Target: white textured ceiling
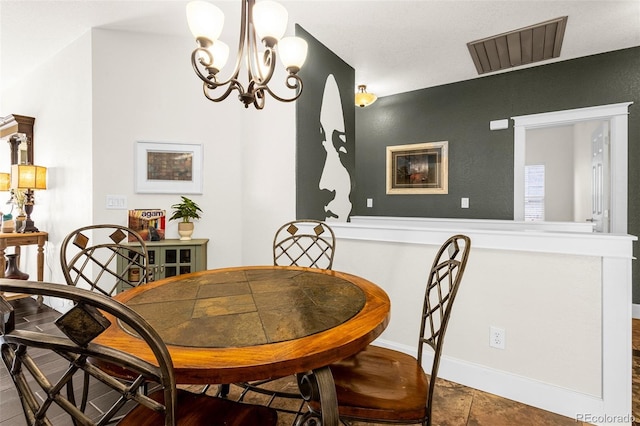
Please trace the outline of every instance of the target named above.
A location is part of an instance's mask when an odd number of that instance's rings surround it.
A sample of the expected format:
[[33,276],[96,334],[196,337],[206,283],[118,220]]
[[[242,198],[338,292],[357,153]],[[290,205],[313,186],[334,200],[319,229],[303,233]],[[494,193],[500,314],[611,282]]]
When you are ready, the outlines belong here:
[[[385,1],[281,0],[289,12],[290,29],[289,34],[293,34],[293,24],[298,23],[356,70],[356,84],[367,84],[369,90],[381,96],[470,79],[478,76],[466,46],[467,42],[527,26],[565,15],[569,16],[561,54],[559,58],[532,66],[636,46],[640,46],[640,0],[617,1],[613,0],[532,1],[524,0],[460,0]],[[184,10],[187,1],[169,0],[55,0],[43,1],[21,0],[0,0],[0,85],[7,88],[15,78],[34,69],[92,27],[189,36]],[[226,16],[225,30],[221,38],[232,46],[236,43],[240,4],[238,0],[213,1],[222,8]]]

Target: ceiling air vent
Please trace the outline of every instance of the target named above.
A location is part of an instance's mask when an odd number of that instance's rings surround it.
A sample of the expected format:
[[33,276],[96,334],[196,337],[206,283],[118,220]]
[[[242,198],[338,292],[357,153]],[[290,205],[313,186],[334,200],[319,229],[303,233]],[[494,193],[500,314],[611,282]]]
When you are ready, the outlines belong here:
[[560,54],[563,38],[568,17],[564,16],[524,28],[468,43],[467,45],[474,63],[479,74],[496,71],[558,57]]

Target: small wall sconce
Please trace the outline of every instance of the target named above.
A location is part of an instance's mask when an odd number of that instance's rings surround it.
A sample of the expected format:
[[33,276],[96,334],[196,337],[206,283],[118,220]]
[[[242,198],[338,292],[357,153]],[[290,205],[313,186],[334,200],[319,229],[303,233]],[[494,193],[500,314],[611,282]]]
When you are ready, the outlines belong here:
[[366,92],[366,85],[359,85],[358,90],[355,95],[355,105],[360,107],[364,107],[368,106],[372,104],[377,100],[377,96],[374,94]]
[[25,190],[26,202],[25,201],[26,225],[22,232],[39,232],[30,217],[33,210],[34,200],[33,190],[41,190],[46,189],[46,167],[23,164],[15,164],[11,166],[11,189]]

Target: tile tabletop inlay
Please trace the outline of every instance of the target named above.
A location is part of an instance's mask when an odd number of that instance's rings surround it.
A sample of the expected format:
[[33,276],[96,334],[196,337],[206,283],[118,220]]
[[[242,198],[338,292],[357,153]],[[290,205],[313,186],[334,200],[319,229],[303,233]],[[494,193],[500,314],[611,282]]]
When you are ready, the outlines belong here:
[[[293,340],[327,330],[348,320],[360,312],[365,303],[365,296],[362,290],[348,281],[338,277],[303,271],[275,270],[256,270],[204,275],[196,274],[163,286],[152,292],[147,292],[133,297],[125,303],[143,316],[158,332],[167,344],[190,347],[244,347]],[[332,297],[325,297],[330,293]]]

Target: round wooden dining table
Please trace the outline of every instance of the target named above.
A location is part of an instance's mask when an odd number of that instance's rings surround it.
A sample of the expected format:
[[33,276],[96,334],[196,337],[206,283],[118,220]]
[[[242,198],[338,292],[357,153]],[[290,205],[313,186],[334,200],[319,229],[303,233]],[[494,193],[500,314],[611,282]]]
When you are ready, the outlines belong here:
[[[164,340],[172,357],[177,384],[223,384],[306,374],[312,378],[318,389],[324,425],[338,425],[337,400],[329,365],[359,352],[383,332],[389,322],[390,304],[388,296],[380,287],[365,279],[348,273],[304,267],[248,266],[209,270],[173,277],[142,285],[119,294],[113,297],[137,312],[149,322]],[[113,324],[94,342],[127,351],[151,362],[156,360],[148,347],[134,334],[109,317]]]

